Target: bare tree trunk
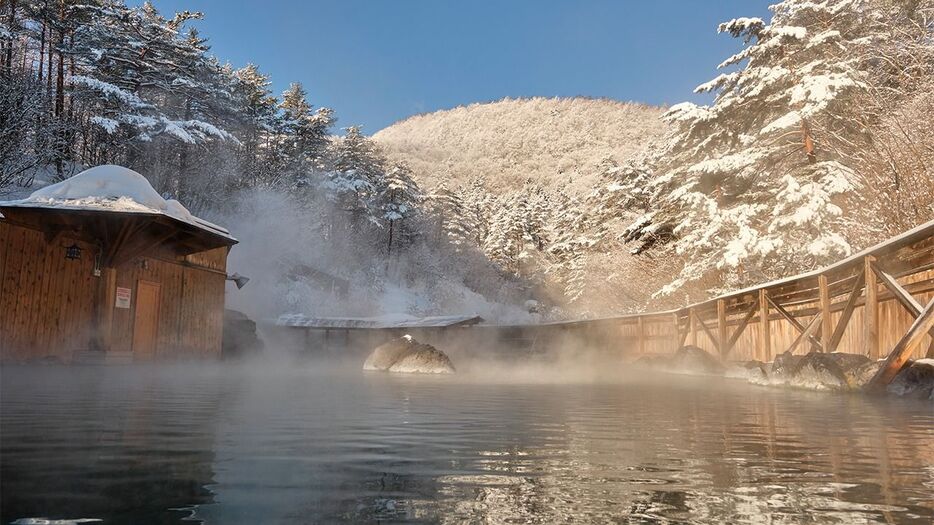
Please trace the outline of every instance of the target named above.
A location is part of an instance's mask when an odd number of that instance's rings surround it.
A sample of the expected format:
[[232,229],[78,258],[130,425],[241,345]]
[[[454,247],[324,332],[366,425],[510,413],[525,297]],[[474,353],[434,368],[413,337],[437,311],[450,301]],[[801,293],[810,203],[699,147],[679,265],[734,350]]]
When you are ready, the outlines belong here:
[[11,37],[9,43],[7,44],[5,65],[9,72],[12,73],[13,63],[12,64],[13,54],[13,45],[15,38],[13,34],[15,29],[16,0],[10,0],[10,11],[8,17],[8,28],[11,33]]
[[46,22],[43,18],[41,29],[40,38],[40,45],[38,55],[39,60],[38,69],[38,80],[41,84],[43,77],[46,37]]
[[[65,32],[64,27],[60,27],[58,38],[58,68],[56,80],[56,92],[55,115],[60,127],[59,136],[59,144],[56,145],[57,150],[56,159],[56,173],[60,180],[63,174],[64,140],[65,140],[64,131],[64,127],[62,121],[64,117],[64,54]],[[63,25],[65,17],[65,9],[64,0],[61,0],[60,7],[60,20]]]

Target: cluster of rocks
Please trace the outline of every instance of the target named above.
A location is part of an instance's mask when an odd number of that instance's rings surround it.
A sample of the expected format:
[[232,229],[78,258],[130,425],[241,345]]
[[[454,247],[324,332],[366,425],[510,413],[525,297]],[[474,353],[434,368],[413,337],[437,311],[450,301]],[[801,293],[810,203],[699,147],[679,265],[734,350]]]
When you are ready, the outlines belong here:
[[[794,355],[788,352],[778,355],[771,364],[755,361],[732,362],[724,364],[701,348],[694,346],[685,346],[672,355],[650,355],[641,357],[636,361],[636,365],[666,372],[714,375],[745,379],[752,383],[763,385],[779,385],[818,390],[859,390],[866,386],[882,365],[883,361],[873,361],[862,355],[843,353],[824,353],[814,352],[804,355]],[[888,392],[895,395],[934,400],[934,359],[923,359],[908,362],[887,387]]]
[[418,342],[408,334],[379,346],[368,356],[363,366],[364,370],[393,372],[398,373],[419,373],[450,374],[455,372],[454,366],[448,356],[430,345]]
[[225,359],[240,358],[260,353],[264,347],[263,341],[258,337],[256,323],[243,313],[235,310],[228,309],[224,310],[223,326],[222,355]]

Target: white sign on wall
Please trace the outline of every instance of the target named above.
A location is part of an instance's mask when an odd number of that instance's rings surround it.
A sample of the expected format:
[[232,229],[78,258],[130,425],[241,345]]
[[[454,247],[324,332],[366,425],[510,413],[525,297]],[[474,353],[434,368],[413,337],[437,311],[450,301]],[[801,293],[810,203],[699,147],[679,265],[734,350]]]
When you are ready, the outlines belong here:
[[116,294],[115,307],[123,309],[129,309],[131,300],[131,288],[116,287]]

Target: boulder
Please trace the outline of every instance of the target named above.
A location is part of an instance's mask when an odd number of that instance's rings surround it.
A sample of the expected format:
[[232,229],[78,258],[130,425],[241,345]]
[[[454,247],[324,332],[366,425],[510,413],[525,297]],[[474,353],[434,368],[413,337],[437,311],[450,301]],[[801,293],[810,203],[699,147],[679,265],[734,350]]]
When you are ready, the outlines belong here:
[[872,361],[867,358],[867,362],[860,366],[845,371],[850,387],[854,389],[861,389],[866,386],[884,364],[885,360],[881,359],[876,361]]
[[363,364],[363,370],[384,371],[402,373],[454,373],[455,369],[449,358],[442,352],[427,344],[420,343],[409,335],[406,335],[376,347]]
[[228,309],[224,311],[222,342],[222,357],[227,358],[235,358],[257,353],[263,349],[263,342],[259,339],[256,329],[256,323],[241,312]]
[[887,387],[888,392],[895,395],[934,400],[934,359],[920,359],[904,366]]
[[749,382],[762,385],[768,383],[768,368],[766,364],[756,360],[746,361],[734,362],[729,365],[725,373],[726,377],[745,379]]
[[860,354],[837,352],[826,354],[825,355],[836,362],[839,367],[845,372],[848,372],[859,368],[871,362],[870,358],[864,355]]
[[817,352],[812,352],[799,359],[787,377],[787,383],[792,386],[820,390],[841,390],[849,388],[849,383],[846,375],[836,359],[829,354]]
[[785,352],[776,356],[769,369],[768,374],[770,383],[775,384],[783,384],[789,381],[795,369],[800,362],[803,356],[796,356],[789,352]]
[[654,370],[670,370],[670,356],[655,354],[648,354],[639,357],[639,358],[632,362],[632,366],[636,368]]
[[697,346],[687,345],[679,349],[674,356],[671,365],[671,370],[686,373],[715,374],[722,374],[724,371],[724,367],[717,358]]

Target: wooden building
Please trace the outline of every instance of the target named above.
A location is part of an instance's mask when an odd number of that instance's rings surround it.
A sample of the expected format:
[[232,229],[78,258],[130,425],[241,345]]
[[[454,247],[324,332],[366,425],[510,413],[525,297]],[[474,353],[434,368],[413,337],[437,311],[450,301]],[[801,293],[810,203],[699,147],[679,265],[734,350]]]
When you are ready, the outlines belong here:
[[[127,186],[139,191],[130,197],[115,195],[80,198],[73,191],[45,192],[49,197],[0,202],[0,359],[7,362],[52,361],[121,361],[172,358],[218,357],[221,353],[227,254],[236,241],[225,229],[192,216],[176,202],[162,200],[141,175],[124,168],[109,166],[94,168],[60,184],[75,180],[71,188],[81,188],[81,176],[107,167],[109,181],[126,177]],[[95,180],[94,173],[84,179],[84,187],[108,185]]]

